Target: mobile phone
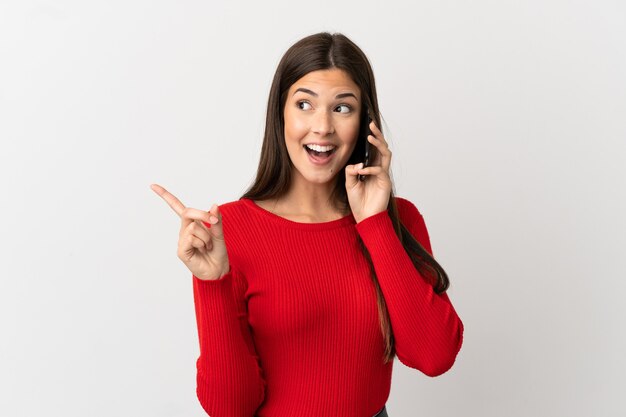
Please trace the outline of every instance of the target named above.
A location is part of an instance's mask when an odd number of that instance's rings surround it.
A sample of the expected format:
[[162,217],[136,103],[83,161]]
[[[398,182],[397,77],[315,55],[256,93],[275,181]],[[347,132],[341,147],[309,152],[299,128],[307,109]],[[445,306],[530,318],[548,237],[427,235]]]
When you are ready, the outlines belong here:
[[[372,120],[370,117],[368,108],[366,106],[365,113],[364,121],[365,126],[362,126],[362,132],[364,132],[364,163],[363,168],[368,167],[370,163],[370,143],[368,139],[368,135],[372,134],[371,130],[369,126]],[[366,176],[359,173],[358,177],[359,181],[364,181]]]

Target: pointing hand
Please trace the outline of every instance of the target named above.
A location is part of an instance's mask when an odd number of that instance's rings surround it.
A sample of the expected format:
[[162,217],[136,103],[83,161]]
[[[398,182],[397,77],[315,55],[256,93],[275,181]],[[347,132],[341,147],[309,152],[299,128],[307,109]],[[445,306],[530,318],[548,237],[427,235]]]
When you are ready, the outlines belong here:
[[151,184],[151,189],[166,201],[171,208],[177,213],[181,220],[177,254],[179,258],[195,276],[202,280],[217,280],[230,271],[230,267],[226,248],[224,240],[221,215],[217,203],[208,212],[184,206],[181,201],[162,187],[156,184]]

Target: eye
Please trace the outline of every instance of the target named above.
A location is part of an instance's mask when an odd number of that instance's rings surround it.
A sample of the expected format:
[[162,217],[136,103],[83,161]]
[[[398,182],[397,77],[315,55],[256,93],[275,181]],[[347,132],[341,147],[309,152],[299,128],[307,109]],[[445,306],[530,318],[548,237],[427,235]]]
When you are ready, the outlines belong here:
[[351,111],[352,109],[352,107],[346,104],[342,104],[337,107],[337,108],[342,107],[344,107],[348,110],[344,112],[341,113],[347,113]]
[[299,101],[295,104],[299,107],[298,108],[302,109],[301,105],[304,104],[309,105],[311,104],[306,101],[303,100]]

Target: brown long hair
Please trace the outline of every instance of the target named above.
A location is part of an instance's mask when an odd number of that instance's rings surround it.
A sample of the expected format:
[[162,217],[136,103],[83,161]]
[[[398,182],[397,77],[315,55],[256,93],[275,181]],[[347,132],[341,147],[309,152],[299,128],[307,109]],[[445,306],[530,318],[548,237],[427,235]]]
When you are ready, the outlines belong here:
[[[254,200],[263,200],[281,197],[290,189],[291,181],[292,163],[286,148],[284,133],[284,108],[289,88],[299,79],[312,71],[337,68],[345,71],[360,88],[362,100],[361,127],[365,117],[365,104],[369,110],[369,114],[382,132],[374,76],[370,63],[360,48],[344,35],[339,33],[322,32],[305,37],[294,44],[286,51],[279,63],[272,82],[268,100],[264,138],[255,181],[240,198],[248,198]],[[428,251],[414,238],[400,221],[393,191],[391,191],[387,209],[396,233],[417,270],[433,286],[436,293],[442,293],[449,288],[449,280],[444,270]],[[362,240],[358,237],[361,249],[370,267],[371,276],[376,290],[380,324],[385,344],[384,364],[392,361],[395,355],[394,339],[388,312],[369,253]],[[331,201],[342,208],[344,212],[350,208],[345,187],[345,167],[337,173],[334,189],[331,195]],[[352,154],[346,164],[355,164],[362,161],[365,135],[359,133],[359,138]],[[377,149],[372,146],[372,160]]]

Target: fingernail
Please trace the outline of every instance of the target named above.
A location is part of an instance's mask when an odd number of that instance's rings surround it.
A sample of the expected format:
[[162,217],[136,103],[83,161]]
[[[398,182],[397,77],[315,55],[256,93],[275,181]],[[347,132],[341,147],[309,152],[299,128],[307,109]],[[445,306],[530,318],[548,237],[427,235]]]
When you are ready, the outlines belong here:
[[209,221],[210,224],[216,224],[218,222],[218,218],[217,218],[214,216],[210,216]]
[[357,166],[357,169],[362,169],[364,164],[363,163],[359,163]]

